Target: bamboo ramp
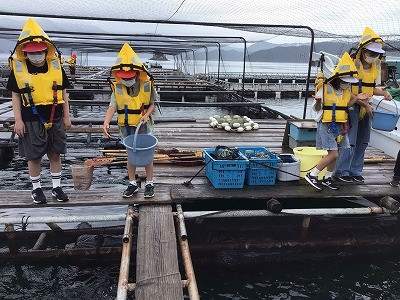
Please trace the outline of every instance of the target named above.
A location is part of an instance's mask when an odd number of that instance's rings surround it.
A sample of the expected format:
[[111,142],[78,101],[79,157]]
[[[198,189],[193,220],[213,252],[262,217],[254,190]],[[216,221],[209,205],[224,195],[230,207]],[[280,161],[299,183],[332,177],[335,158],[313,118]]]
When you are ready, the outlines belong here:
[[140,214],[138,231],[137,252],[136,286],[135,291],[135,299],[183,299],[182,283],[178,263],[176,237],[171,205],[144,205],[140,207]]

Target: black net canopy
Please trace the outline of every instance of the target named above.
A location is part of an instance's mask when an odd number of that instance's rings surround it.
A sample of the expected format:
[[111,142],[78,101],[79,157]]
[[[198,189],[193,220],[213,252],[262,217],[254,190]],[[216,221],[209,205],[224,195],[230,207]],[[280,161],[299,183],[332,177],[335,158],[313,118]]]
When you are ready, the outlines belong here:
[[[347,1],[343,0],[331,1],[309,0],[268,1],[194,0],[153,0],[141,1],[119,0],[110,1],[94,0],[89,1],[73,0],[66,1],[44,0],[28,1],[0,1],[0,7],[1,21],[0,26],[7,28],[21,28],[24,19],[28,16],[36,17],[45,30],[73,31],[84,33],[91,32],[141,34],[221,36],[239,35],[250,41],[273,39],[279,36],[310,37],[310,29],[314,31],[315,38],[339,38],[357,40],[362,33],[365,26],[369,26],[386,40],[397,40],[400,32],[400,1],[394,0],[383,0],[379,1],[361,0]],[[40,18],[46,18],[46,22],[42,22]]]

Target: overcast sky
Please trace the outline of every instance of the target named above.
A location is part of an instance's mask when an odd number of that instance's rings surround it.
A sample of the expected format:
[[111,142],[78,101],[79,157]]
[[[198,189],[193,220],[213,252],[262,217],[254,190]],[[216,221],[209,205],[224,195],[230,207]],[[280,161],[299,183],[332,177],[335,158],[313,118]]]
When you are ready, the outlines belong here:
[[[0,4],[0,11],[3,15],[0,21],[0,26],[21,28],[26,18],[4,17],[4,14],[14,13],[23,14],[46,14],[101,18],[136,19],[159,20],[256,24],[298,25],[309,26],[315,30],[325,31],[335,34],[360,35],[365,27],[369,26],[379,34],[384,35],[398,35],[400,31],[400,0],[394,0],[345,0],[326,1],[316,0],[289,0],[283,1],[261,0],[244,1],[240,0],[148,0],[144,1],[120,0],[105,1],[99,0],[65,0],[24,0],[12,1],[2,0]],[[62,30],[67,27],[69,30],[144,33],[171,34],[206,34],[210,35],[230,34],[229,31],[221,29],[216,30],[210,27],[198,28],[171,25],[143,24],[132,23],[128,25],[114,22],[103,22],[95,21],[87,22],[75,20],[59,19],[53,22],[36,18],[45,29]],[[248,34],[249,38],[258,39],[260,35]]]

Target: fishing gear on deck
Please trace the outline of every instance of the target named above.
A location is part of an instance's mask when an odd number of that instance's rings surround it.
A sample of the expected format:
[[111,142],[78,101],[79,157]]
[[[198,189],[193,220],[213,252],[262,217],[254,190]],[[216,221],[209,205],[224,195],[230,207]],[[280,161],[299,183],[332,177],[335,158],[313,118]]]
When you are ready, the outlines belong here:
[[238,149],[225,146],[218,145],[215,149],[215,153],[210,155],[215,157],[216,159],[223,160],[235,160],[242,159],[240,156],[239,151]]

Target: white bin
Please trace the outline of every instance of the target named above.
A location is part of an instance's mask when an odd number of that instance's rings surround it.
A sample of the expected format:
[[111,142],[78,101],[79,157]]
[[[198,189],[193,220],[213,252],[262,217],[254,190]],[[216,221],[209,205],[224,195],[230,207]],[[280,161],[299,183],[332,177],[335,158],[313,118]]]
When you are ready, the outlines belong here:
[[[282,159],[280,163],[278,163],[278,169],[287,172],[291,173],[295,175],[300,176],[300,160],[295,157],[291,154],[282,154],[278,156]],[[277,171],[277,180],[282,181],[292,181],[299,180],[300,178],[283,172]],[[285,162],[285,161],[289,161],[290,162]]]

